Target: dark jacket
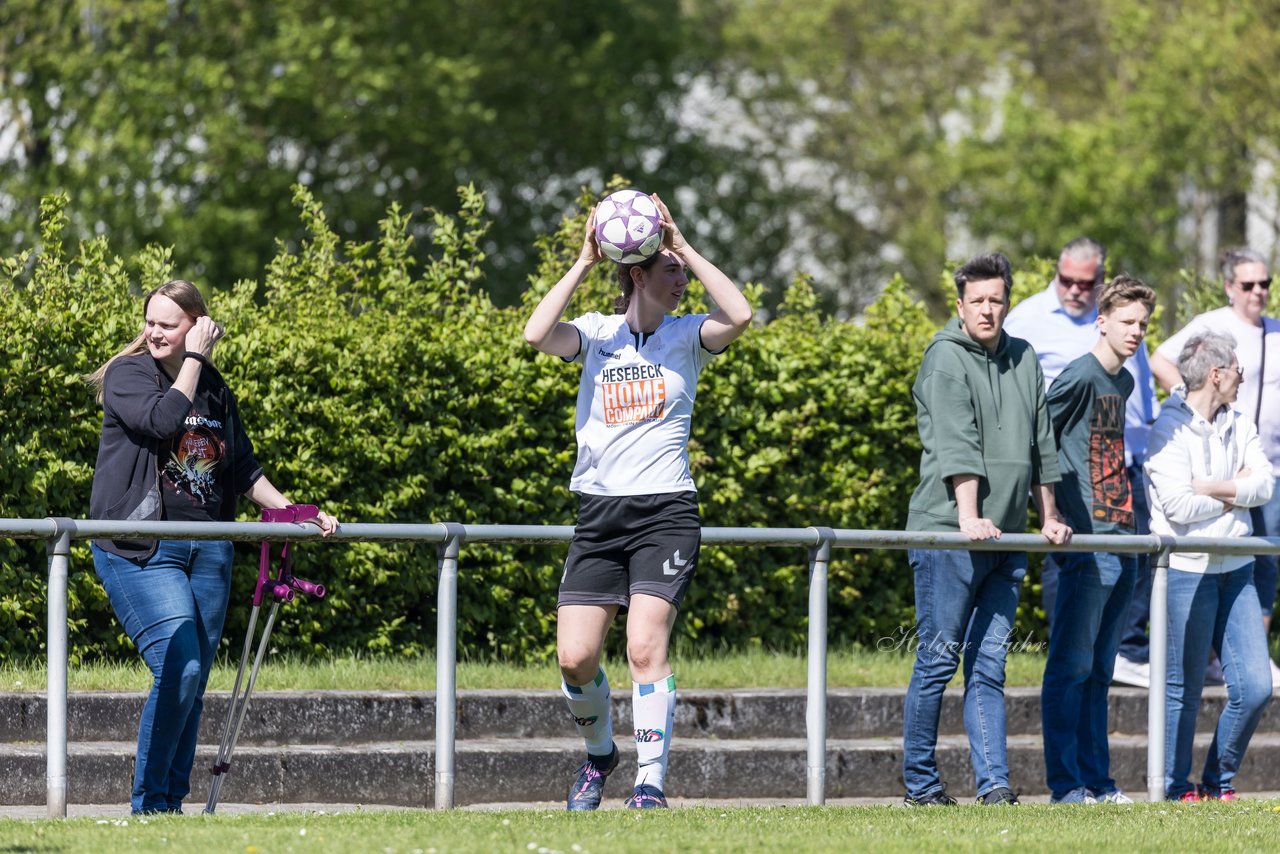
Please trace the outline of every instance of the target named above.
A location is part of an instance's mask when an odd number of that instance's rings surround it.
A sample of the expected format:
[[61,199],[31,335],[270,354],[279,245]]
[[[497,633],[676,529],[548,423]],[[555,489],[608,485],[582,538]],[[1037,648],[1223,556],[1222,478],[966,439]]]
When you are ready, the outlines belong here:
[[[159,480],[158,454],[161,441],[185,429],[184,422],[192,403],[183,393],[172,389],[172,382],[149,353],[119,357],[109,366],[104,379],[102,430],[91,495],[90,517],[95,520],[144,521],[161,520],[163,508]],[[247,491],[263,474],[241,422],[235,400],[221,375],[211,365],[202,369],[201,381],[215,397],[221,396],[226,409],[226,457],[221,472],[224,498],[218,514],[221,521],[234,521],[237,497]],[[155,553],[156,541],[120,540],[95,540],[100,548],[127,558],[143,560]]]

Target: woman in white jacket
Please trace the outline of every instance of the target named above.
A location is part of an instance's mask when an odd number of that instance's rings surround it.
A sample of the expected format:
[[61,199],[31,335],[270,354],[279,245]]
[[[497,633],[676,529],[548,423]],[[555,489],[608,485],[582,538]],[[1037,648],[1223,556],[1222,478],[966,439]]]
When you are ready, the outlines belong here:
[[[1236,799],[1233,780],[1272,691],[1267,644],[1254,583],[1252,556],[1176,552],[1171,554],[1168,590],[1169,663],[1166,720],[1166,797],[1173,800]],[[1248,508],[1268,502],[1276,480],[1253,423],[1230,408],[1243,382],[1232,336],[1209,332],[1189,339],[1179,355],[1178,368],[1183,380],[1161,410],[1150,437],[1150,452],[1146,464],[1153,534],[1231,538],[1250,535],[1252,528]],[[1189,782],[1196,718],[1203,688],[1205,665],[1211,646],[1220,653],[1229,695],[1208,753],[1200,787]]]

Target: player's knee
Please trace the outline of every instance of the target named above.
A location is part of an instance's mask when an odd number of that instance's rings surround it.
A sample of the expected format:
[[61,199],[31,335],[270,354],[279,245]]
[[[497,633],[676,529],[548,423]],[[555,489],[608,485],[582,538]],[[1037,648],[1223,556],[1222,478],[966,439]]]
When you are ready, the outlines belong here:
[[599,669],[599,659],[597,655],[583,648],[562,648],[558,649],[558,662],[563,677],[569,684],[582,685],[594,679]]
[[665,667],[667,662],[667,654],[665,638],[651,637],[629,639],[627,652],[629,662],[634,673],[639,674],[645,674],[656,668]]

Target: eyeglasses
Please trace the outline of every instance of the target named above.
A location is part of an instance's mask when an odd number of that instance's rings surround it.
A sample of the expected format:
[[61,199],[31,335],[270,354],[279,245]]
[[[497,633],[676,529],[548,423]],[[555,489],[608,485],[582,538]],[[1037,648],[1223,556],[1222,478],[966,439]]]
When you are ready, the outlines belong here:
[[1097,280],[1086,280],[1069,278],[1059,272],[1056,276],[1058,284],[1064,289],[1068,290],[1074,287],[1082,291],[1087,292],[1093,290],[1097,284]]
[[1234,370],[1238,378],[1243,379],[1244,371],[1243,367],[1237,364],[1233,369],[1232,366],[1221,366],[1214,369],[1222,371]]
[[1243,292],[1250,292],[1256,285],[1264,290],[1269,290],[1273,279],[1269,277],[1265,279],[1256,281],[1237,281],[1236,283]]

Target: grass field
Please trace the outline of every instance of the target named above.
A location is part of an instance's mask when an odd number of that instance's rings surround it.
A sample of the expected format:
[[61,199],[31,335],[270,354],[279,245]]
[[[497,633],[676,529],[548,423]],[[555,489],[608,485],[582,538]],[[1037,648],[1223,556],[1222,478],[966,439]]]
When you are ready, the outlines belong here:
[[[759,851],[813,852],[863,850],[895,852],[968,851],[1275,851],[1280,837],[1280,801],[1245,801],[1233,804],[1140,804],[1129,807],[1051,807],[1040,803],[996,810],[976,807],[912,810],[886,806],[774,807],[684,807],[660,813],[607,809],[587,816],[554,810],[514,810],[291,812],[204,816],[38,820],[0,819],[0,852],[237,852],[243,854],[286,852],[369,852],[387,854],[438,852],[586,852]],[[282,657],[272,659],[260,677],[260,689],[431,690],[435,684],[434,660],[356,659],[305,660]],[[758,652],[678,659],[674,666],[686,688],[804,687],[806,675],[804,656]],[[829,655],[828,676],[831,687],[904,687],[912,660],[900,653],[848,650]],[[463,662],[458,669],[459,688],[554,688],[557,678],[555,665],[526,666]],[[72,666],[70,690],[146,690],[150,675],[138,664]],[[46,677],[41,664],[0,666],[0,691],[43,691]],[[1009,658],[1009,685],[1039,685],[1044,656],[1024,651]],[[223,663],[214,673],[211,689],[229,689],[235,666]],[[610,670],[623,673],[623,662],[613,661]]]
[[67,852],[242,852],[248,854],[287,852],[373,852],[377,854],[409,854],[413,852],[573,852],[764,851],[809,852],[867,850],[879,852],[982,851],[1228,852],[1274,851],[1280,835],[1280,801],[1246,801],[1233,804],[1141,804],[1130,807],[1025,805],[1017,808],[988,809],[974,806],[912,810],[893,807],[688,807],[659,813],[604,810],[594,814],[570,814],[558,811],[448,812],[412,811],[133,818],[24,821],[0,819],[0,851]]
[[[256,690],[431,690],[435,689],[435,659],[351,658],[309,659],[276,656],[264,663]],[[683,689],[764,688],[804,688],[808,668],[803,656],[758,651],[701,657],[673,657],[673,667]],[[860,650],[831,651],[827,661],[829,687],[904,687],[909,680],[913,658],[901,653]],[[540,665],[460,662],[457,671],[457,684],[460,689],[554,688],[558,683],[558,669],[552,659]],[[112,690],[141,692],[149,688],[150,676],[139,660],[120,664],[71,665],[68,676],[70,691]],[[40,692],[46,688],[47,678],[43,662],[0,665],[0,691]],[[1045,656],[1035,651],[1011,654],[1007,667],[1008,686],[1040,685]],[[238,661],[218,663],[208,685],[211,690],[230,690]],[[617,659],[605,664],[609,674],[625,674],[625,663]]]

